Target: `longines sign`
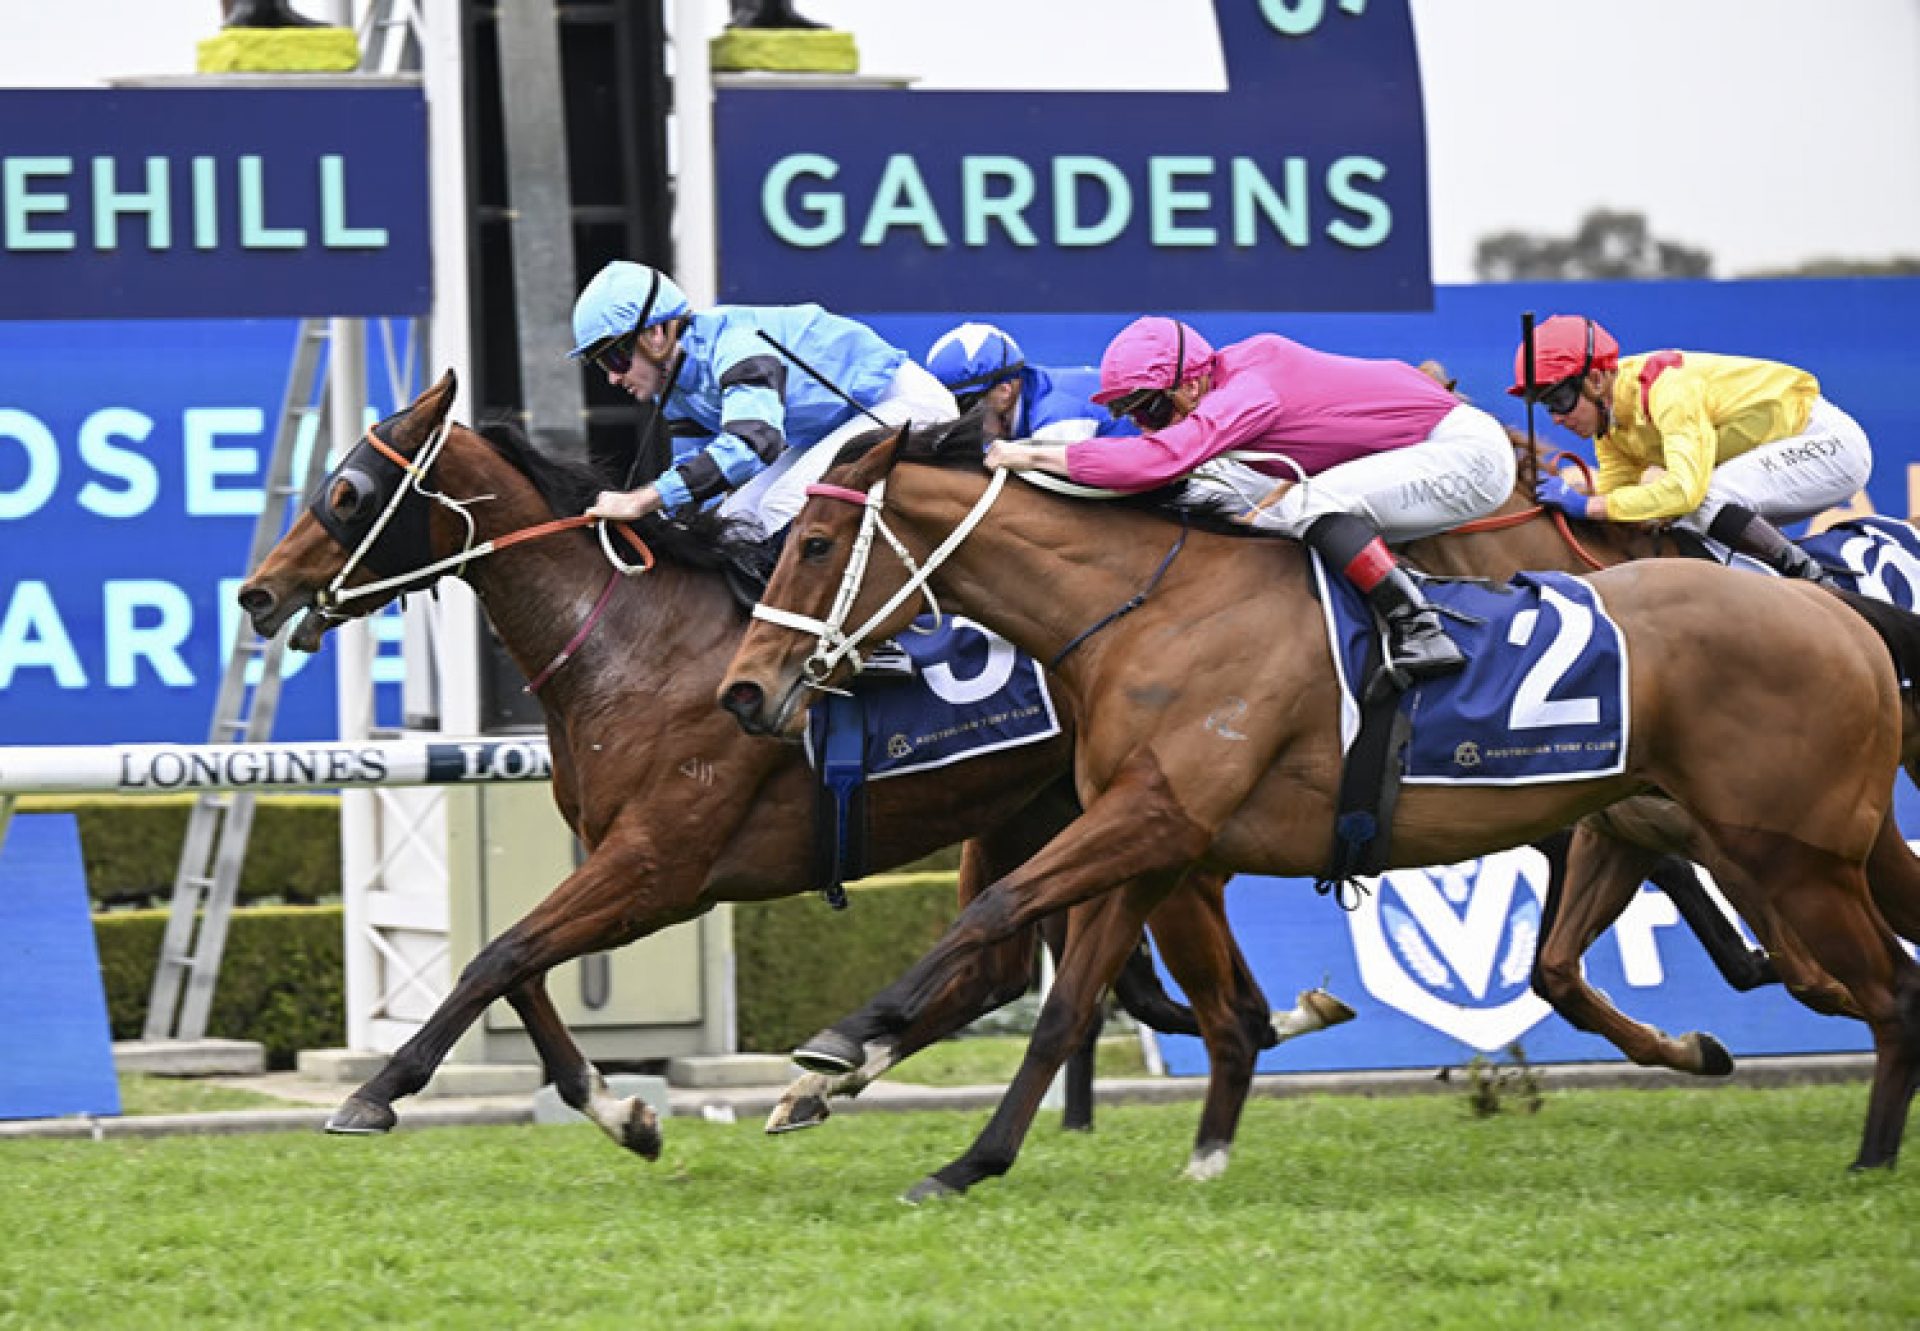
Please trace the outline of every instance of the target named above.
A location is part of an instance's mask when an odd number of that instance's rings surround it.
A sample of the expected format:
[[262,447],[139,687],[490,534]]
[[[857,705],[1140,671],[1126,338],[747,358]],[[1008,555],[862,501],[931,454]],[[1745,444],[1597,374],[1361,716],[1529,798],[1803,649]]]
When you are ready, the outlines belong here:
[[[1023,310],[1398,310],[1431,308],[1424,124],[1416,45],[1405,0],[1215,0],[1230,86],[1222,93],[924,93],[893,91],[723,88],[715,105],[723,298],[757,302],[817,300],[856,311]],[[1125,31],[1089,32],[1089,43],[1127,40]]]
[[427,312],[431,301],[424,100],[418,88],[0,90],[0,319],[187,317],[394,317]]

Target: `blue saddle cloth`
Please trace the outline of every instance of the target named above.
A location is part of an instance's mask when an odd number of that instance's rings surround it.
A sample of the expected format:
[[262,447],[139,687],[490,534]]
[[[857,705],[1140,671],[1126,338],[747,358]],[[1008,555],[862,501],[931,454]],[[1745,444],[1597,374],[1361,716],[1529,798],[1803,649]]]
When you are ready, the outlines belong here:
[[[1817,535],[1796,542],[1828,570],[1833,579],[1842,586],[1866,596],[1914,612],[1920,612],[1920,533],[1907,523],[1879,516],[1844,521]],[[1735,557],[1742,565],[1765,568],[1741,557]]]
[[[1590,585],[1569,575],[1524,573],[1503,588],[1476,582],[1425,581],[1423,588],[1429,599],[1468,618],[1446,617],[1445,628],[1470,659],[1464,672],[1418,683],[1402,697],[1401,707],[1413,731],[1403,757],[1403,783],[1505,785],[1606,777],[1623,771],[1628,738],[1628,665],[1623,636]],[[1315,570],[1342,687],[1342,750],[1352,743],[1360,723],[1356,691],[1365,687],[1365,662],[1377,626],[1363,598],[1343,578],[1328,575],[1316,557]]]
[[[853,686],[862,705],[864,774],[868,780],[937,768],[987,753],[1042,741],[1060,733],[1060,723],[1040,665],[1003,639],[964,617],[947,616],[938,626],[925,616],[896,640],[917,667],[911,677],[860,677]],[[808,727],[809,761],[823,751],[828,708],[815,707]]]

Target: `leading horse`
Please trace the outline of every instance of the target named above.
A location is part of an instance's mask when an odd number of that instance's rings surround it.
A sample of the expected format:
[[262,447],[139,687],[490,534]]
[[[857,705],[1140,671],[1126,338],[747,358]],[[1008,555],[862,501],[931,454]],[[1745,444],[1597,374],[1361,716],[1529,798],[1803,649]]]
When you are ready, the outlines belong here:
[[[1030,861],[977,896],[934,949],[871,1007],[875,1037],[903,1028],[983,949],[1050,911],[1113,893],[1123,904],[1110,931],[1076,934],[1014,1085],[973,1149],[916,1186],[914,1197],[959,1191],[1009,1168],[1041,1093],[1132,940],[1128,932],[1192,871],[1315,874],[1329,855],[1341,757],[1337,681],[1301,547],[1205,530],[1177,531],[1164,514],[1074,502],[982,472],[976,443],[953,427],[856,440],[812,492],[718,696],[750,732],[796,738],[813,688],[834,683],[861,637],[897,631],[916,610],[922,584],[1050,665],[1080,719],[1074,770],[1085,813]],[[1408,787],[1392,818],[1393,865],[1447,863],[1532,840],[1627,797],[1658,788],[1686,808],[1749,896],[1779,913],[1850,996],[1872,1031],[1877,1062],[1857,1166],[1888,1165],[1896,1157],[1920,1061],[1920,973],[1870,905],[1863,868],[1887,821],[1899,734],[1899,683],[1888,652],[1920,665],[1920,634],[1890,641],[1829,594],[1679,561],[1653,561],[1596,574],[1592,582],[1623,634],[1632,664],[1624,767],[1614,776],[1511,787]],[[905,557],[894,561],[872,539],[881,522]]]
[[[704,913],[716,904],[791,895],[811,888],[813,778],[796,749],[748,739],[710,701],[745,622],[712,546],[667,523],[645,526],[661,557],[644,577],[620,577],[588,530],[555,515],[579,513],[604,482],[584,467],[545,457],[508,430],[485,437],[447,419],[456,384],[451,373],[363,440],[331,473],[313,503],[242,586],[238,599],[258,632],[268,636],[305,611],[290,644],[314,651],[331,625],[456,571],[472,586],[502,642],[538,691],[547,722],[557,803],[588,855],[531,913],[483,947],[421,1029],[329,1119],[334,1133],[383,1133],[395,1123],[393,1101],[420,1090],[456,1039],[494,999],[505,996],[520,1015],[560,1096],[627,1148],[652,1159],[661,1147],[657,1113],[638,1098],[618,1099],[566,1031],[544,987],[545,973],[571,958],[619,946]],[[971,836],[962,861],[962,897],[1011,870],[1078,812],[1066,775],[1074,717],[1066,709],[1060,737],[869,787],[875,867],[896,866]],[[1312,1012],[1275,1030],[1259,990],[1225,926],[1220,877],[1195,882],[1153,917],[1154,937],[1194,1008],[1185,1028],[1204,1036],[1215,1066],[1199,1137],[1208,1152],[1232,1136],[1258,1048],[1315,1026]],[[909,1030],[851,1078],[810,1081],[784,1108],[817,1122],[828,1089],[854,1090],[901,1058],[1027,989],[1034,943],[1013,937],[976,971],[957,978]],[[391,584],[358,598],[349,589]]]

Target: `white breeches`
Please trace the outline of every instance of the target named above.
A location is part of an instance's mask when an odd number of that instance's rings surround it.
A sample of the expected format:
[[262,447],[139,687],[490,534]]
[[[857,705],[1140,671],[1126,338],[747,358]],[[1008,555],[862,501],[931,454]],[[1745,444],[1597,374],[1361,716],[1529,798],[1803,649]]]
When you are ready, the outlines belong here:
[[1677,525],[1702,533],[1726,504],[1737,504],[1781,526],[1848,502],[1868,481],[1872,464],[1870,443],[1860,426],[1839,408],[1819,397],[1813,405],[1804,433],[1762,445],[1713,469],[1706,498],[1695,512],[1677,520]]
[[959,412],[951,393],[925,369],[909,359],[898,368],[884,396],[870,407],[871,415],[859,413],[821,439],[805,447],[790,447],[779,459],[722,500],[719,511],[725,517],[756,520],[764,534],[775,533],[792,521],[806,502],[805,490],[829,469],[842,446],[854,438],[876,428],[874,415],[887,425],[938,423],[955,419]]
[[1317,518],[1333,513],[1349,513],[1368,521],[1390,544],[1432,535],[1492,512],[1510,497],[1516,481],[1515,451],[1503,426],[1485,411],[1462,403],[1441,419],[1427,441],[1335,465],[1295,486],[1255,520],[1254,526],[1299,538]]

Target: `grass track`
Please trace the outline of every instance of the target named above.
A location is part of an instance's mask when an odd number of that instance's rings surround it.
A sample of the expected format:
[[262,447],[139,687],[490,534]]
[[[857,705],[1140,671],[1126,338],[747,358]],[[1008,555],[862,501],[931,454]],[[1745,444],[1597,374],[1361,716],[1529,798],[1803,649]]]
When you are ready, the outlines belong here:
[[1095,1136],[1066,1136],[1044,1118],[1016,1172],[962,1200],[911,1210],[893,1200],[908,1183],[956,1153],[985,1119],[977,1113],[856,1116],[790,1138],[764,1139],[755,1125],[669,1120],[666,1158],[649,1167],[583,1127],[438,1130],[360,1141],[304,1135],[93,1142],[20,1141],[0,1149],[0,1327],[1015,1327],[1647,1327],[1920,1326],[1920,1178],[1846,1173],[1866,1100],[1863,1085],[1779,1090],[1558,1092],[1540,1115],[1471,1119],[1458,1098],[1263,1100],[1250,1105],[1231,1173],[1208,1185],[1178,1182],[1197,1111],[1189,1105],[1104,1109]]

